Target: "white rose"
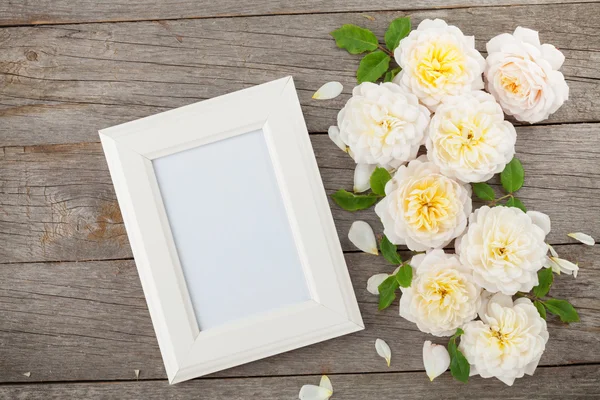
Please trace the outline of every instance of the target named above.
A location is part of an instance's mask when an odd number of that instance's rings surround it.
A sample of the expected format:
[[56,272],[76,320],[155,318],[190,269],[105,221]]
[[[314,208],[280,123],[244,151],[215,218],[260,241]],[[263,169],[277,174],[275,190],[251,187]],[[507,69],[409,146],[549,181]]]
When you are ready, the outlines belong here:
[[493,208],[484,205],[469,217],[469,227],[463,236],[456,241],[455,247],[462,263],[472,268],[475,282],[490,292],[501,292],[508,295],[512,295],[519,291],[528,292],[538,284],[537,271],[542,268],[545,262],[547,250],[545,239],[550,230],[550,221],[547,215],[537,212],[531,212],[525,213],[518,208],[498,206]]
[[459,348],[471,365],[471,375],[479,374],[483,378],[495,377],[510,386],[516,378],[521,378],[524,374],[533,375],[543,353],[549,337],[546,322],[528,298],[520,298],[513,302],[509,296],[499,293],[492,297],[484,300],[479,315],[482,321],[473,321],[468,323],[463,327],[464,333],[460,340]]
[[413,257],[410,264],[413,268],[414,275],[410,288],[401,288],[402,296],[400,300],[400,316],[416,324],[422,332],[430,333],[436,336],[450,336],[455,333],[456,329],[476,317],[480,302],[481,288],[474,283],[471,270],[461,264],[457,256],[445,253],[440,248],[424,254],[420,254]]
[[441,19],[430,20],[426,19],[420,23],[417,29],[412,31],[408,36],[401,40],[394,53],[395,60],[402,68],[401,72],[395,77],[394,82],[406,87],[419,98],[421,102],[434,112],[444,96],[449,95],[456,95],[484,88],[481,75],[485,67],[485,60],[475,48],[473,36],[465,36],[459,28],[449,25]]
[[485,74],[487,89],[497,100],[507,114],[512,115],[518,120],[533,123],[544,120],[553,113],[568,99],[569,89],[562,73],[558,71],[565,59],[564,55],[551,44],[540,44],[538,32],[518,26],[512,35],[505,33],[492,38],[486,45],[488,54]]
[[383,167],[396,168],[403,163],[416,158],[419,147],[424,143],[425,130],[430,120],[430,113],[427,108],[419,104],[417,97],[396,85],[392,83],[383,83],[379,85],[366,82],[354,88],[352,96],[338,115],[338,124],[341,140],[349,147],[351,155],[358,164],[377,164]]
[[421,251],[445,246],[464,231],[472,206],[470,185],[460,183],[441,174],[439,167],[428,161],[424,155],[406,165],[400,167],[385,187],[386,197],[376,205],[375,211],[381,220],[384,227],[384,233],[392,243],[406,245],[412,250]]
[[457,96],[449,96],[443,99],[430,123],[426,143],[428,158],[440,167],[442,174],[466,182],[481,182],[489,180],[494,174],[501,172],[512,159],[515,153],[516,131],[512,124],[504,120],[504,115],[501,108],[491,95],[482,91],[474,91],[470,93]]

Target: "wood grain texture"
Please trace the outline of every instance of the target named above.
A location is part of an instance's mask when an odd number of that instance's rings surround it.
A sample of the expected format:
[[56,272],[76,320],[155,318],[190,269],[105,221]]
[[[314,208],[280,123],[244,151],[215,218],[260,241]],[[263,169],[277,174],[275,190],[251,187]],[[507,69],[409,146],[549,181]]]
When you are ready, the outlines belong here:
[[[0,246],[0,263],[19,262],[91,260],[131,257],[131,252],[102,149],[99,143],[82,143],[78,144],[13,147],[5,147],[0,155],[0,241],[6,245]],[[548,213],[553,222],[553,230],[548,239],[552,244],[573,243],[565,234],[576,231],[583,231],[600,238],[597,214],[600,210],[597,200],[600,196],[598,149],[600,145],[600,124],[567,125],[518,127],[517,154],[523,162],[526,173],[525,185],[518,194],[529,209]],[[341,188],[352,190],[354,162],[334,145],[326,135],[310,135],[326,190],[330,194]],[[345,250],[356,250],[346,237],[352,221],[360,219],[368,221],[376,232],[383,232],[380,222],[372,209],[352,213],[341,209],[330,200],[339,237]],[[493,183],[500,194],[500,186],[497,179]]]
[[335,0],[331,1],[309,0],[264,0],[254,1],[250,4],[241,4],[235,1],[227,0],[218,1],[202,0],[197,1],[173,0],[166,2],[159,2],[152,0],[135,0],[124,2],[113,0],[98,2],[90,0],[36,0],[38,1],[0,2],[0,26],[95,22],[157,20],[187,18],[208,18],[212,17],[320,13],[328,13],[356,11],[411,10],[445,8],[460,8],[470,6],[478,6],[483,7],[505,5],[569,3],[591,2],[595,0],[430,0],[397,1],[389,0]]
[[[100,262],[11,264],[0,267],[0,313],[2,320],[0,331],[0,382],[12,382],[98,380],[135,380],[134,369],[140,369],[142,379],[165,379],[165,373],[134,263],[130,260]],[[422,370],[422,344],[426,339],[445,344],[443,339],[424,334],[413,324],[399,317],[397,300],[388,310],[377,312],[377,297],[366,292],[366,280],[375,273],[392,272],[394,268],[381,257],[360,253],[347,253],[346,258],[366,329],[360,332],[217,373],[210,377],[237,377],[308,374],[364,373]],[[562,257],[579,262],[581,269],[577,279],[564,275],[556,278],[551,294],[555,297],[569,299],[580,312],[581,322],[567,326],[553,317],[549,318],[550,339],[540,365],[559,365],[600,363],[600,311],[596,296],[600,289],[600,248],[581,245],[565,245],[556,247]],[[385,339],[392,348],[393,360],[390,369],[374,350],[375,338]],[[528,385],[522,382],[517,385],[523,389]],[[23,373],[30,371],[32,376],[26,378]]]
[[[329,32],[346,23],[354,23],[373,29],[381,39],[389,21],[404,14],[400,12],[372,12],[373,22],[359,13],[345,13],[185,20],[152,22],[88,24],[8,28],[0,29],[0,144],[21,146],[38,144],[96,142],[99,129],[230,92],[293,74],[310,132],[326,132],[328,127],[336,123],[336,115],[349,97],[356,82],[355,73],[360,58],[337,48]],[[569,101],[549,119],[548,123],[600,122],[600,43],[596,30],[600,23],[600,4],[577,4],[467,8],[410,12],[414,25],[425,18],[443,18],[461,28],[466,34],[475,35],[477,48],[483,51],[489,38],[504,32],[512,32],[518,24],[542,31],[541,41],[554,44],[564,52],[566,59],[563,70],[571,90]],[[312,100],[311,96],[324,82],[339,80],[345,85],[344,94],[331,101]],[[586,15],[586,24],[581,24],[580,15]]]
[[[383,373],[363,375],[354,374],[337,376],[331,376],[334,392],[333,399],[356,400],[387,399],[409,399],[413,400],[428,399],[460,400],[474,398],[483,400],[490,399],[547,399],[551,400],[576,399],[592,399],[600,397],[600,387],[597,383],[600,376],[600,366],[538,368],[534,377],[525,377],[509,387],[495,379],[472,378],[468,385],[453,381],[448,372],[431,383],[423,372],[397,373]],[[228,379],[199,379],[171,386],[165,381],[98,383],[71,383],[26,385],[22,384],[0,387],[0,399],[23,400],[102,399],[109,400],[135,399],[158,400],[190,400],[195,399],[234,400],[263,399],[268,400],[297,400],[300,388],[305,384],[318,384],[319,376],[308,376]]]

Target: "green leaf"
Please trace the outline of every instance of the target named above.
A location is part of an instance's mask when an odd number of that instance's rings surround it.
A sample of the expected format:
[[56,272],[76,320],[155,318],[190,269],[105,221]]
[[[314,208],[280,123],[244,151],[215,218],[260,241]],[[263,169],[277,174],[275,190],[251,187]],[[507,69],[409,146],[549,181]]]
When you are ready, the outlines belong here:
[[363,57],[359,65],[357,72],[357,79],[359,84],[365,82],[376,82],[388,69],[391,58],[383,52],[378,50]]
[[396,76],[401,70],[401,67],[397,67],[386,72],[384,79],[384,82],[392,82],[393,80]]
[[513,193],[519,190],[522,186],[524,182],[524,170],[522,165],[520,161],[515,156],[511,161],[504,169],[501,174],[501,182],[504,189],[509,193]]
[[463,329],[458,328],[456,332],[450,339],[448,345],[448,350],[451,359],[450,366],[451,373],[454,378],[462,382],[466,383],[468,380],[470,372],[470,365],[456,344],[456,339],[464,333]]
[[400,286],[405,288],[411,286],[413,274],[413,270],[411,266],[408,264],[404,264],[395,275],[395,277],[399,285]]
[[380,249],[382,254],[386,260],[392,264],[397,265],[401,264],[402,260],[400,256],[397,252],[397,246],[391,243],[388,238],[384,235],[380,243]]
[[539,298],[543,297],[547,295],[553,282],[553,273],[551,268],[543,268],[538,271],[538,278],[539,282],[538,286],[534,287],[533,290],[534,295]]
[[495,194],[492,188],[489,184],[482,182],[480,183],[473,183],[472,185],[473,191],[478,198],[485,201],[493,201],[495,198]]
[[527,210],[523,203],[517,198],[515,197],[510,197],[506,202],[506,206],[511,207],[515,207],[520,209],[524,212],[527,212]]
[[336,45],[340,48],[345,49],[352,54],[359,54],[367,51],[371,51],[378,48],[378,40],[374,33],[367,29],[351,24],[346,24],[330,33],[336,41]]
[[346,210],[351,211],[355,211],[369,208],[376,203],[380,196],[369,194],[363,195],[351,193],[345,190],[339,190],[331,195],[332,199],[341,207]]
[[395,291],[400,287],[395,277],[396,276],[390,276],[385,280],[378,286],[379,294],[379,304],[378,309],[382,310],[390,306],[396,297]]
[[535,300],[533,303],[541,317],[544,319],[546,319],[546,310],[543,304],[539,300]]
[[575,322],[579,322],[579,316],[576,310],[570,303],[565,300],[555,299],[551,299],[546,301],[542,302],[546,308],[549,312],[556,315],[560,317],[561,321],[566,323]]
[[464,334],[464,330],[460,329],[462,328],[457,328],[457,329],[454,335],[452,335],[450,339],[451,341],[456,339],[462,335]]
[[386,45],[389,50],[393,52],[398,45],[401,39],[407,36],[410,32],[411,28],[411,24],[410,17],[402,17],[396,19],[391,22],[384,36]]
[[378,195],[385,196],[385,186],[389,180],[393,179],[392,178],[389,172],[384,168],[380,167],[376,167],[371,175],[370,180],[370,184],[372,192]]

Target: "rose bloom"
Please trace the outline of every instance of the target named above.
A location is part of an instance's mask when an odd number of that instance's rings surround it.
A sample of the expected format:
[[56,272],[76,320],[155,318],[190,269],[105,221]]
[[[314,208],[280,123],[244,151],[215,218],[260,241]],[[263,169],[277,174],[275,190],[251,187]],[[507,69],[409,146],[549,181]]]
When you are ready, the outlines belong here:
[[511,387],[516,378],[523,377],[525,373],[532,376],[543,353],[549,337],[546,323],[530,300],[526,298],[520,298],[513,302],[510,296],[499,293],[490,298],[489,294],[484,294],[481,309],[479,313],[480,321],[472,321],[463,326],[464,333],[460,340],[459,348],[471,365],[471,375],[479,374],[483,378],[495,377]]
[[489,180],[494,174],[501,172],[512,159],[515,153],[516,131],[512,124],[504,120],[504,115],[501,108],[491,95],[482,91],[474,91],[470,93],[457,96],[449,96],[443,99],[430,123],[426,143],[428,158],[440,167],[442,174],[466,182],[481,182]]
[[430,113],[427,108],[419,104],[417,97],[396,85],[392,83],[383,83],[379,85],[366,82],[354,88],[352,96],[338,115],[338,123],[341,139],[350,149],[350,153],[356,162],[360,164],[377,164],[383,167],[396,168],[403,163],[416,158],[419,147],[424,143],[425,130],[430,120]]
[[441,19],[430,20],[426,19],[420,23],[417,29],[410,32],[408,36],[401,40],[394,53],[395,59],[402,68],[401,72],[395,77],[394,82],[406,87],[419,98],[421,102],[434,112],[444,95],[456,95],[484,88],[481,75],[485,67],[485,60],[475,48],[473,36],[465,36],[458,27],[449,25]]
[[439,167],[427,160],[426,156],[422,156],[417,159],[398,169],[393,177],[386,185],[385,189],[386,197],[376,205],[375,211],[383,223],[384,233],[392,243],[407,245],[411,250],[422,251],[445,246],[464,231],[472,206],[470,185],[460,183],[441,174]]
[[553,113],[568,99],[569,89],[562,73],[558,71],[565,59],[564,55],[552,45],[548,44],[540,45],[538,32],[518,26],[512,35],[505,33],[492,38],[487,44],[488,55],[485,76],[488,90],[497,100],[507,114],[512,115],[518,120],[533,123],[544,120]]
[[538,284],[537,272],[544,265],[548,248],[544,240],[550,229],[550,221],[547,215],[533,211],[525,213],[518,208],[499,206],[491,208],[484,205],[469,217],[469,227],[463,236],[456,241],[455,247],[462,263],[470,267],[473,271],[473,277],[478,284],[490,292],[501,292],[507,295],[512,295],[519,291],[528,292]]
[[400,316],[416,324],[422,332],[430,333],[436,336],[450,336],[455,333],[456,329],[477,316],[477,312],[480,305],[480,287],[476,285],[472,277],[472,271],[461,264],[457,256],[444,253],[440,248],[413,257],[410,263],[414,271],[414,275],[410,288],[401,288],[402,296],[400,300]]

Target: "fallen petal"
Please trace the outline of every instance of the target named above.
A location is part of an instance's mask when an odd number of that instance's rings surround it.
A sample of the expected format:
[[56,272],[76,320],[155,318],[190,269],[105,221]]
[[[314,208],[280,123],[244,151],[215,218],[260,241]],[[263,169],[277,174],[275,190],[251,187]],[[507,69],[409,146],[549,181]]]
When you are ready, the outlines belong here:
[[389,277],[389,275],[385,273],[381,273],[372,276],[368,279],[367,284],[367,291],[372,294],[375,295],[379,295],[379,291],[378,288],[381,283],[383,283],[383,281]]
[[595,242],[594,238],[589,235],[586,234],[581,232],[577,232],[575,233],[569,233],[568,236],[576,240],[580,241],[580,242],[589,246],[594,246]]
[[349,240],[358,248],[363,251],[370,254],[378,255],[378,251],[375,236],[372,229],[369,224],[363,221],[355,221],[351,226],[348,235]]
[[328,135],[331,140],[343,151],[347,153],[348,149],[346,145],[342,140],[340,134],[339,128],[336,126],[330,126],[328,130]]
[[314,93],[312,97],[313,99],[324,100],[332,99],[340,95],[343,89],[343,85],[339,82],[335,81],[326,83],[322,86]]
[[333,389],[332,384],[328,376],[324,375],[321,378],[321,380],[319,386],[321,387],[330,390],[333,394]]
[[423,348],[423,361],[426,372],[430,380],[432,381],[447,370],[450,364],[450,356],[445,346],[434,344],[430,341],[425,341]]
[[356,193],[360,193],[365,191],[370,188],[370,179],[371,175],[376,168],[376,164],[357,164],[355,169],[354,178],[354,184],[353,191]]
[[567,260],[556,257],[550,257],[551,260],[557,264],[560,268],[561,272],[563,272],[569,275],[574,275],[572,276],[577,277],[578,272],[579,268],[578,265],[571,262]]
[[299,393],[299,400],[328,400],[332,396],[333,392],[329,389],[318,386],[312,385],[303,385]]
[[558,254],[553,247],[549,244],[547,244],[548,248],[550,252],[553,257],[559,257]]
[[25,375],[23,376],[30,377],[31,376],[31,372],[27,372],[22,374]]
[[389,367],[391,362],[391,350],[389,346],[384,340],[380,339],[376,339],[375,346],[378,355],[385,359],[387,363],[388,368]]
[[134,372],[137,380],[139,378],[140,370],[136,370],[138,369],[134,370]]
[[559,275],[560,275],[561,271],[560,266],[549,257],[546,257],[545,261],[543,266],[546,268],[551,268],[553,272]]

